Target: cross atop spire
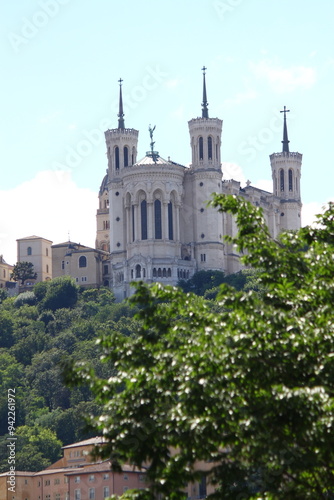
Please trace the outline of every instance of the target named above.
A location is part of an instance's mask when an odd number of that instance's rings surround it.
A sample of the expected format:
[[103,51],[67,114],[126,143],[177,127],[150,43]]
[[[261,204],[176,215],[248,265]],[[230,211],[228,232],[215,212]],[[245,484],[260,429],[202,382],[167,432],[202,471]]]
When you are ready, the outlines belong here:
[[118,81],[118,82],[120,86],[119,103],[118,124],[118,129],[123,129],[125,128],[124,119],[123,105],[122,96],[122,84],[123,80],[120,78]]
[[287,128],[286,117],[286,113],[291,111],[286,109],[286,106],[284,106],[284,109],[279,112],[284,113],[284,117],[283,134],[282,148],[282,152],[290,153],[289,152],[289,144]]
[[203,73],[203,93],[202,112],[202,118],[209,118],[208,111],[208,106],[206,90],[206,82],[205,78],[206,70],[207,69],[204,65],[202,69]]

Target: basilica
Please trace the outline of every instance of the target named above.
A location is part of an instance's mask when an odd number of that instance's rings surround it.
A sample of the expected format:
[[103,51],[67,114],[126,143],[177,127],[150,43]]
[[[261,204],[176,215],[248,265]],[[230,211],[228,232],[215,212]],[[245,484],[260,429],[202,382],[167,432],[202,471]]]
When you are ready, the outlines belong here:
[[262,207],[270,232],[274,238],[283,230],[295,230],[301,227],[301,207],[300,184],[302,156],[299,152],[290,152],[286,119],[286,110],[284,106],[282,151],[269,155],[273,184],[273,193],[252,186],[248,183],[242,188],[239,181],[223,179],[221,164],[222,119],[209,117],[205,68],[203,68],[203,95],[201,115],[188,121],[191,163],[188,167],[161,157],[154,147],[154,129],[150,125],[151,148],[142,159],[137,159],[138,130],[125,127],[122,96],[122,83],[120,79],[118,127],[105,132],[108,166],[99,191],[99,205],[97,216],[96,250],[104,255],[102,266],[101,285],[110,286],[119,301],[131,294],[131,281],[142,280],[148,283],[156,281],[175,285],[179,279],[188,279],[198,270],[222,270],[229,274],[237,271],[242,267],[235,249],[224,241],[224,235],[235,235],[237,230],[233,217],[229,214],[223,214],[206,205],[214,192],[241,196],[255,205]]

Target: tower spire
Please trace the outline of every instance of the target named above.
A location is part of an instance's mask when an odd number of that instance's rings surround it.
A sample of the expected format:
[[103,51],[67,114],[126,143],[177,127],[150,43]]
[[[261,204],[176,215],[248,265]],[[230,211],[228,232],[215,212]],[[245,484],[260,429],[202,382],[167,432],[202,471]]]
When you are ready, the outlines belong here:
[[208,105],[207,98],[206,87],[205,72],[207,68],[204,65],[202,69],[203,73],[203,93],[202,112],[202,118],[209,118],[208,111]]
[[120,85],[119,104],[118,123],[118,129],[123,129],[125,128],[124,119],[123,105],[122,96],[122,84],[123,80],[120,78],[118,81],[119,85]]
[[291,111],[286,109],[286,106],[284,106],[284,110],[283,110],[279,112],[284,113],[284,117],[283,134],[282,148],[282,152],[284,152],[289,153],[289,144],[287,128],[286,117],[286,113]]

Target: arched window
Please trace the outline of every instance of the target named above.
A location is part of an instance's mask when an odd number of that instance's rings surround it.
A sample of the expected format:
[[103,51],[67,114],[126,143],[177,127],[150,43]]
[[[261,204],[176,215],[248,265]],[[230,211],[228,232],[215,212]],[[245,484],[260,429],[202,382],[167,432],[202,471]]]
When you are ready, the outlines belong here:
[[87,267],[87,260],[85,256],[80,256],[79,261],[79,268],[82,268]]
[[46,268],[46,273],[49,273],[49,266],[47,263]]
[[204,157],[203,152],[203,137],[199,137],[199,160],[203,160]]
[[280,191],[283,192],[284,190],[284,172],[282,168],[280,171]]
[[211,160],[212,160],[213,155],[212,150],[212,137],[208,137],[208,159]]
[[153,277],[156,277],[157,275],[157,273],[156,268],[153,268]]
[[161,277],[162,275],[161,268],[158,268],[158,277]]
[[132,214],[132,240],[134,243],[135,239],[135,207],[133,204],[131,208]]
[[109,280],[104,280],[104,281],[103,285],[107,287],[109,287]]
[[138,264],[137,264],[135,269],[136,273],[136,278],[140,278],[141,276],[141,266]]
[[27,255],[32,255],[32,249],[33,248],[29,247],[27,249]]
[[141,205],[141,238],[142,240],[146,240],[147,238],[147,204],[146,200],[142,200]]
[[167,275],[166,268],[163,268],[163,277],[167,277]]
[[155,239],[162,239],[162,228],[161,209],[161,201],[157,199],[154,202],[154,210],[155,230]]
[[129,147],[125,146],[123,151],[124,155],[124,167],[127,167],[128,166],[128,162],[129,156],[128,148]]
[[168,268],[167,275],[169,277],[171,277],[171,268]]
[[135,162],[136,155],[136,151],[134,147],[132,149],[132,155],[131,159],[132,163],[131,162],[132,166]]
[[293,191],[293,174],[292,169],[289,169],[288,174],[289,191]]
[[48,256],[48,248],[46,248],[46,256]]
[[116,146],[115,151],[115,166],[116,170],[119,170],[119,165],[120,167],[119,160],[119,147]]
[[169,202],[168,205],[168,226],[169,240],[173,240],[173,207],[172,202]]

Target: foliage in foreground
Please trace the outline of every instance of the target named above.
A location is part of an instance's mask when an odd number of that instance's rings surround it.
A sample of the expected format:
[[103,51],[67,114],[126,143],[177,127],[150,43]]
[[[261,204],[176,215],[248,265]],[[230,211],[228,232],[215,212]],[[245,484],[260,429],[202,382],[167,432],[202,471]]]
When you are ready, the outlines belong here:
[[[296,233],[285,233],[277,242],[271,239],[260,210],[235,197],[215,196],[213,205],[236,216],[239,232],[237,237],[231,240],[244,255],[244,263],[260,271],[258,279],[263,293],[239,291],[222,284],[218,298],[222,312],[213,313],[206,300],[172,287],[163,288],[159,283],[149,287],[140,284],[132,302],[142,307],[137,316],[142,322],[140,333],[135,337],[125,337],[118,332],[102,336],[100,341],[103,357],[115,366],[118,373],[108,379],[100,378],[84,365],[69,372],[69,376],[89,384],[98,403],[103,405],[103,414],[92,422],[93,428],[105,436],[108,442],[100,452],[103,457],[111,457],[114,466],[126,461],[140,465],[145,462],[150,464],[148,472],[151,484],[148,490],[136,492],[135,498],[154,499],[154,494],[162,493],[165,499],[184,499],[184,486],[187,481],[197,481],[204,473],[217,490],[210,498],[229,499],[273,499],[296,500],[334,498],[334,341],[333,330],[334,272],[333,248],[334,240],[334,205],[330,204],[316,228],[305,227]],[[199,471],[195,464],[202,460],[210,471]]]

